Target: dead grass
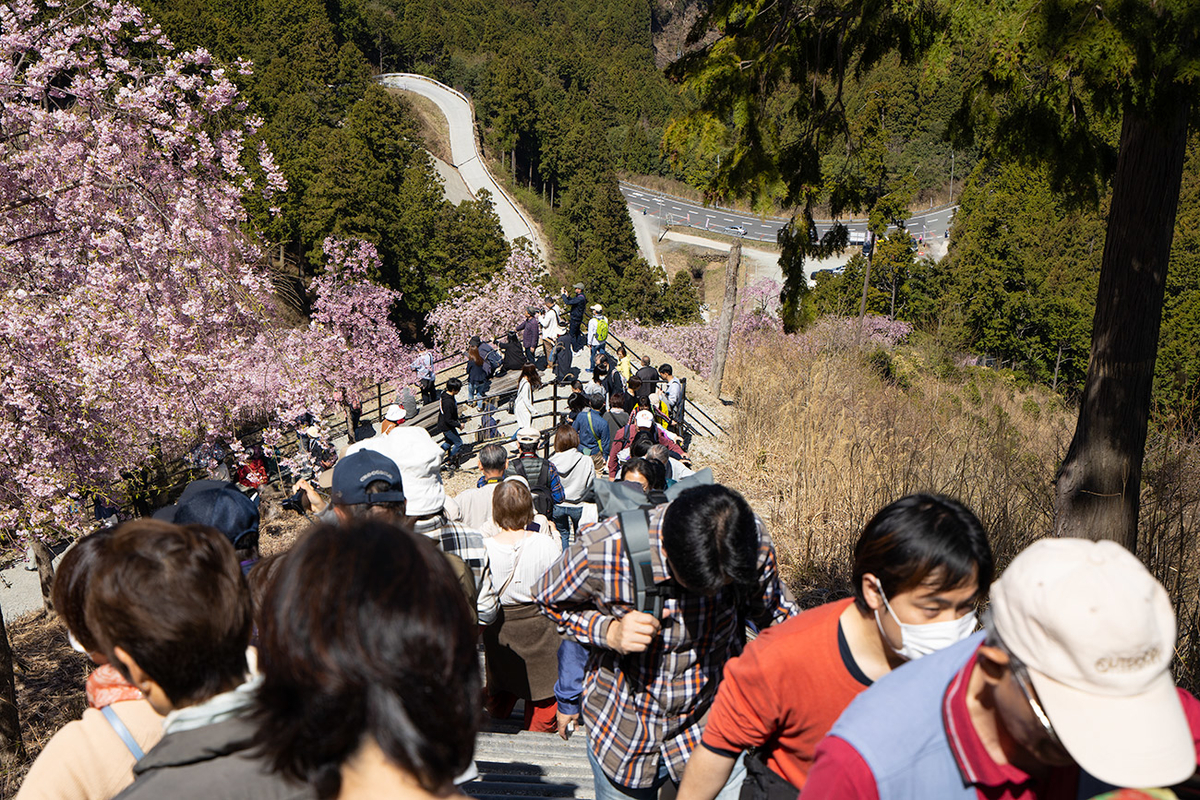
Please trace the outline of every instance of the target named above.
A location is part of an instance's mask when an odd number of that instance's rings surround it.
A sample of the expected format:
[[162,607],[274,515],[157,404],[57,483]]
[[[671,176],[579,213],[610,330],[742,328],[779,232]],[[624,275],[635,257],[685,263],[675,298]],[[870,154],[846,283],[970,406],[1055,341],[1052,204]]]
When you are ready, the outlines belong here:
[[41,610],[23,616],[7,625],[7,629],[14,656],[17,699],[25,757],[0,770],[0,798],[13,797],[33,761],[56,731],[68,722],[80,718],[85,708],[84,683],[92,665],[87,658],[71,649],[65,631],[54,615]]
[[753,353],[733,364],[732,382],[739,401],[732,439],[740,444],[733,454],[738,483],[754,497],[757,509],[768,517],[789,582],[803,594],[818,596],[847,584],[853,543],[865,522],[882,506],[913,491],[931,491],[954,496],[973,509],[990,532],[1001,566],[1031,540],[1050,531],[1053,470],[1073,431],[1073,416],[1056,398],[1041,390],[1019,388],[1011,378],[983,369],[962,370],[941,378],[923,351],[909,348],[865,357],[851,351]]
[[415,93],[393,88],[386,90],[392,95],[404,99],[411,107],[420,124],[420,134],[429,152],[450,164],[454,163],[451,154],[449,128],[448,121],[438,106],[432,100]]
[[[731,479],[769,524],[787,582],[808,605],[848,593],[853,544],[865,523],[882,506],[913,491],[932,491],[956,497],[974,510],[988,530],[999,570],[1029,543],[1052,532],[1055,473],[1073,434],[1077,410],[1043,388],[1020,385],[1014,375],[979,367],[958,368],[932,345],[860,353],[851,349],[805,352],[780,346],[783,339],[738,357],[731,367],[730,380],[737,397],[729,454]],[[1200,687],[1200,606],[1198,602],[1200,527],[1200,440],[1183,421],[1158,419],[1147,445],[1137,554],[1170,592],[1180,624],[1174,675],[1187,688]]]

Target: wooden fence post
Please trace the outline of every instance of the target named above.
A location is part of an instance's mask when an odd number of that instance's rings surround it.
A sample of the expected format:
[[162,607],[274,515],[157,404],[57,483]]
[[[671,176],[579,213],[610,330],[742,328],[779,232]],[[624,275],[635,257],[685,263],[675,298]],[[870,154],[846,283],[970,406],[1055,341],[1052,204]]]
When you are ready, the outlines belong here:
[[736,307],[738,274],[741,258],[741,241],[737,240],[731,247],[727,263],[724,300],[720,319],[711,380],[711,387],[714,395],[719,399],[733,321]]

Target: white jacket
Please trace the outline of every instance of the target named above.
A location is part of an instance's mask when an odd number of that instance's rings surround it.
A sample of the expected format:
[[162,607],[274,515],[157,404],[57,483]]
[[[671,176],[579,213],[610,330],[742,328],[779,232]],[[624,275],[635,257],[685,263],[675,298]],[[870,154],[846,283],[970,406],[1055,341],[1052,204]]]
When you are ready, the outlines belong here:
[[546,308],[538,318],[541,329],[541,338],[555,341],[563,332],[560,322],[557,307]]
[[522,378],[519,383],[517,394],[514,405],[514,412],[517,422],[517,429],[533,427],[534,407],[532,386],[528,379]]
[[579,503],[581,498],[594,483],[596,476],[594,462],[590,456],[585,456],[576,449],[551,454],[550,459],[558,471],[563,486],[566,503]]

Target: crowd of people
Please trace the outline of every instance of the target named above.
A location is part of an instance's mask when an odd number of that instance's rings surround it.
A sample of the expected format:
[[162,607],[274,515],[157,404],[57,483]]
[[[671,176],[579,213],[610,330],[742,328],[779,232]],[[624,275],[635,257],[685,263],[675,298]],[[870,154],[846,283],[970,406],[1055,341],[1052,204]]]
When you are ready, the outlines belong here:
[[[306,479],[295,486],[313,523],[288,552],[260,556],[258,504],[237,479],[196,481],[171,506],[83,537],[62,558],[52,593],[73,646],[98,665],[85,682],[89,710],[54,736],[30,769],[17,798],[444,798],[477,776],[472,750],[485,714],[507,719],[521,703],[524,729],[567,738],[582,730],[598,800],[653,800],[669,785],[681,800],[960,798],[1042,800],[1095,797],[1113,788],[1187,787],[1198,767],[1200,704],[1171,680],[1176,622],[1166,591],[1132,554],[1112,542],[1042,539],[1019,554],[998,578],[986,528],[971,510],[948,496],[912,493],[881,508],[860,531],[841,598],[803,610],[784,581],[768,527],[739,492],[689,468],[681,446],[639,394],[650,383],[671,403],[672,372],[608,353],[595,315],[586,330],[592,379],[571,395],[573,418],[554,421],[550,456],[530,410],[541,379],[536,350],[560,325],[552,298],[543,312],[530,307],[521,336],[516,435],[479,449],[477,484],[451,497],[442,470],[462,449],[458,379],[447,381],[434,434],[413,423],[403,398],[386,410],[380,433],[347,445],[332,468],[327,495]],[[584,291],[576,285],[565,330],[553,338],[584,336]],[[487,377],[468,374],[469,401],[488,396]],[[477,366],[496,360],[478,341],[469,360]],[[435,387],[420,383],[423,402]]]

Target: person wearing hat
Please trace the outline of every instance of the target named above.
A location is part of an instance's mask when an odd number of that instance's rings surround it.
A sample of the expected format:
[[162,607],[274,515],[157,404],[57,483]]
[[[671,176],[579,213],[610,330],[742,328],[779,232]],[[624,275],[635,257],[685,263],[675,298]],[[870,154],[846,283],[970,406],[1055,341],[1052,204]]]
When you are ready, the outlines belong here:
[[1175,687],[1169,670],[1176,639],[1176,622],[1168,594],[1133,554],[1114,542],[1051,538],[1037,541],[1017,556],[993,587],[985,631],[889,674],[857,697],[818,748],[804,791],[805,800],[876,798],[1019,798],[1026,800],[1089,798],[1114,788],[1170,787],[1190,779],[1196,771],[1200,705],[1189,693]]
[[561,301],[569,308],[569,327],[568,331],[571,346],[573,351],[577,352],[582,349],[584,340],[581,331],[582,323],[587,300],[584,291],[584,283],[575,283],[573,287],[575,293],[569,297],[564,287],[562,291]]
[[400,469],[392,459],[376,451],[364,449],[343,457],[334,468],[331,490],[332,507],[339,523],[346,524],[363,517],[372,517],[396,526],[407,524],[406,501]]
[[598,355],[603,354],[607,355],[606,344],[608,336],[608,319],[603,313],[603,307],[599,304],[593,304],[590,309],[592,313],[588,323],[587,334],[587,340],[590,350],[590,361],[589,372],[595,373]]
[[247,575],[260,558],[259,545],[259,533],[260,515],[257,504],[240,491],[225,486],[201,490],[181,498],[173,517],[174,523],[179,525],[200,524],[214,528],[224,535],[234,547],[243,575]]
[[663,444],[671,456],[687,462],[688,456],[668,433],[660,426],[656,424],[653,412],[645,408],[639,408],[631,415],[628,423],[612,437],[611,444],[608,453],[608,475],[619,475],[619,465],[628,459],[631,446],[640,432],[650,439],[650,444]]
[[542,435],[536,428],[526,427],[518,429],[516,436],[518,451],[515,457],[509,460],[506,476],[519,476],[524,478],[532,493],[534,506],[538,513],[551,518],[556,505],[564,501],[566,496],[558,470],[552,462],[537,455],[537,449]]
[[535,349],[540,338],[541,326],[538,317],[538,309],[534,306],[526,306],[526,318],[515,328],[515,332],[520,334],[526,360],[530,362],[536,361]]
[[385,435],[389,433],[394,429],[403,425],[407,418],[407,413],[405,408],[396,404],[392,404],[386,408],[383,422],[380,431],[381,435]]

